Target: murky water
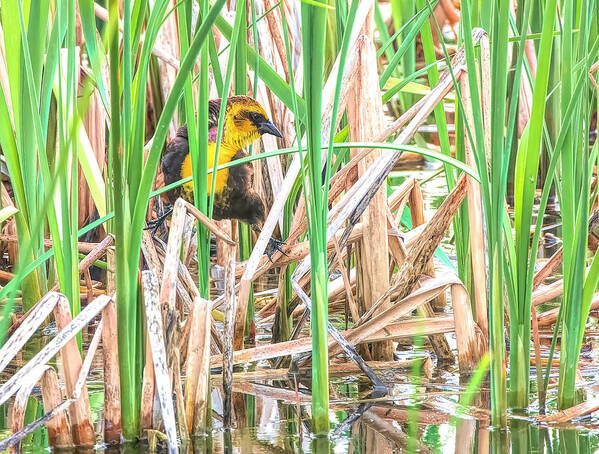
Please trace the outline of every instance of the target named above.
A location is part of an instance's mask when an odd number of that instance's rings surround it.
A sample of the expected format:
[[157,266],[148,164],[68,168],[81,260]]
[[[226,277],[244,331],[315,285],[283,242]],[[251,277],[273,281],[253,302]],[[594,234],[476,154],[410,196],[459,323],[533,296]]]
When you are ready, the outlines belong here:
[[[274,380],[242,380],[236,383],[234,398],[237,428],[230,432],[223,431],[220,416],[222,408],[218,376],[213,377],[213,431],[210,437],[201,438],[181,447],[183,452],[232,453],[370,453],[382,454],[405,452],[438,453],[590,453],[599,452],[599,417],[585,417],[559,427],[550,427],[536,422],[535,414],[511,416],[507,431],[489,430],[489,396],[487,383],[476,395],[468,397],[468,407],[463,406],[468,377],[460,378],[457,366],[446,368],[433,368],[430,374],[413,374],[408,371],[376,371],[389,387],[389,395],[382,399],[368,400],[370,386],[362,376],[349,375],[331,379],[331,435],[327,438],[315,438],[310,431],[310,376],[281,376]],[[426,215],[430,217],[447,194],[444,177],[434,175],[439,167],[435,164],[425,164],[422,168],[393,171],[390,182],[395,187],[407,176],[415,176],[421,181],[433,176],[423,184]],[[594,343],[590,342],[583,354],[581,370],[587,398],[599,397],[594,385],[598,373]],[[96,433],[101,434],[103,391],[101,372],[99,367],[91,376],[88,384]],[[550,213],[546,220],[548,236],[541,257],[549,257],[559,245],[559,228],[555,217]],[[30,453],[47,452],[47,436],[41,427],[23,443],[22,451]],[[86,451],[135,453],[148,451],[148,444],[142,443],[113,447],[104,446],[100,437],[97,447]],[[9,407],[4,405],[0,410],[0,440],[10,435]],[[32,398],[28,417],[32,420],[43,414],[39,400],[39,388]],[[554,410],[557,372],[553,372],[548,393],[548,408]],[[450,240],[445,240],[441,246],[447,258],[455,260],[455,250]],[[429,355],[428,350],[411,348],[407,355]],[[454,335],[447,335],[450,345],[455,348]],[[530,386],[534,393],[535,380],[533,375]],[[166,452],[166,447],[158,445],[157,450]]]

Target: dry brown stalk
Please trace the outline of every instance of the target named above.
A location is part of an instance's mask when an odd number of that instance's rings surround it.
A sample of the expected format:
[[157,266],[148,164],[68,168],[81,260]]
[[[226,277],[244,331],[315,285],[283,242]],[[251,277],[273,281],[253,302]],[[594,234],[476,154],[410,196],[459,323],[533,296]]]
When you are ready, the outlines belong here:
[[[418,244],[410,246],[406,260],[401,266],[395,278],[393,283],[358,323],[359,324],[371,316],[391,293],[400,288],[399,298],[406,297],[416,284],[419,278],[443,236],[465,195],[466,183],[465,177],[463,175],[458,181],[454,190],[450,193],[433,218],[426,226],[419,238]],[[440,337],[430,339],[439,358],[449,360],[453,355],[445,339]]]
[[[428,224],[424,228],[418,237],[418,241],[409,244],[406,260],[402,264],[386,294],[390,295],[399,292],[397,297],[401,299],[408,295],[419,279],[426,264],[438,246],[453,217],[457,211],[465,195],[466,183],[464,174],[458,181],[454,189],[447,197]],[[359,325],[369,319],[377,308],[378,302],[356,323]]]
[[[296,244],[292,246],[283,246],[283,249],[286,255],[280,254],[278,259],[274,258],[273,263],[269,262],[267,258],[264,259],[264,263],[256,271],[254,275],[255,279],[263,275],[272,268],[283,266],[299,261],[306,257],[309,253],[309,241],[304,241],[304,242]],[[348,243],[355,242],[361,237],[363,229],[362,224],[357,224],[351,234],[348,240]],[[247,266],[247,262],[243,262],[236,265],[236,279],[242,276]],[[330,251],[334,250],[334,240],[330,239],[327,244],[327,249]]]
[[357,305],[353,297],[352,288],[351,282],[346,268],[343,262],[343,257],[341,251],[339,247],[339,243],[337,237],[334,237],[333,240],[337,256],[337,260],[345,290],[347,301],[352,318],[355,323],[359,318],[359,310]]
[[[416,291],[406,296],[400,301],[394,304],[387,309],[379,313],[351,330],[351,333],[346,336],[347,341],[355,345],[361,342],[387,325],[395,321],[402,316],[406,315],[437,296],[451,285],[460,283],[456,277],[441,279],[432,279],[427,281]],[[334,356],[340,353],[339,346],[333,346],[330,350],[330,356]]]
[[[432,319],[422,319],[406,320],[388,324],[380,328],[360,342],[364,343],[390,339],[397,339],[422,335],[445,333],[454,331],[454,322],[452,317],[436,317]],[[312,339],[308,337],[273,344],[264,345],[234,352],[233,357],[233,364],[238,364],[308,352],[312,349]],[[210,360],[211,367],[216,367],[222,363],[222,355],[213,355]],[[352,329],[341,332],[344,337],[351,336]],[[336,343],[330,335],[329,340],[329,348]]]
[[[8,446],[15,445],[27,435],[45,422],[52,426],[53,441],[72,446],[71,435],[75,438],[78,434],[71,419],[71,432],[64,420],[64,411],[80,401],[86,391],[86,380],[96,351],[100,343],[103,325],[101,320],[90,343],[86,357],[82,364],[71,394],[71,398],[61,403],[62,398],[55,372],[51,367],[41,363],[33,366],[23,378],[20,389],[16,395],[11,424],[14,435],[2,442],[3,450]],[[41,418],[23,428],[24,414],[34,384],[42,378],[42,386],[49,385],[50,387],[43,396],[47,395],[49,400],[44,399],[44,405],[48,412]],[[57,435],[56,431],[61,429],[62,433]],[[62,418],[64,424],[60,423]],[[85,444],[80,446],[89,446]]]
[[181,377],[181,370],[178,351],[175,357],[175,365],[174,370],[177,371],[174,375],[173,385],[175,394],[176,411],[177,411],[176,425],[180,439],[184,441],[190,441],[190,435],[186,423],[187,419],[184,396],[183,393],[183,387]]
[[117,335],[117,321],[116,304],[112,299],[105,307],[102,312],[102,321],[104,328],[102,332],[102,348],[104,367],[104,443],[119,443],[120,441],[122,427],[121,420],[121,403]]
[[236,243],[231,239],[230,235],[225,232],[220,228],[216,222],[209,218],[195,207],[194,205],[182,199],[180,199],[187,210],[187,212],[193,216],[208,228],[208,230],[214,234],[217,238],[222,240],[231,245],[236,245]]
[[41,324],[48,316],[60,299],[65,297],[59,293],[49,292],[36,304],[32,308],[29,312],[29,316],[21,318],[23,321],[15,332],[6,342],[0,351],[0,373],[9,364]]
[[[482,199],[480,184],[476,182],[470,177],[468,177],[467,198],[468,204],[469,233],[471,248],[471,255],[473,275],[473,288],[477,322],[483,333],[488,334],[487,302],[487,282],[485,256],[485,244],[483,228]],[[461,93],[466,115],[466,120],[470,126],[470,130],[474,130],[474,123],[472,111],[472,104],[469,85],[465,79],[461,79]],[[475,164],[471,143],[466,134],[464,142],[465,148],[466,164],[473,168]]]
[[295,391],[256,383],[246,382],[235,382],[233,385],[233,391],[236,393],[240,393],[266,397],[270,399],[280,400],[284,402],[294,404],[299,401],[307,404],[311,402],[311,395],[302,392],[296,393]]
[[[408,201],[410,208],[412,227],[414,228],[426,224],[426,219],[424,213],[424,201],[421,187],[419,182],[416,180],[413,185],[412,191],[410,192]],[[423,274],[435,278],[435,270],[433,257],[432,256],[427,265],[423,270]],[[442,311],[446,303],[446,298],[444,293],[442,293],[433,301],[434,307]],[[398,217],[400,214],[398,211]]]
[[[369,309],[386,290],[389,286],[389,267],[386,219],[386,188],[381,188],[372,197],[368,206],[361,216],[364,231],[361,242],[357,245],[358,269],[357,291],[365,310]],[[359,142],[380,135],[384,119],[378,82],[376,51],[371,38],[366,35],[361,35],[357,38],[358,60],[359,64],[357,74],[347,106],[350,141]],[[391,340],[371,346],[373,358],[387,361],[393,359],[393,345]],[[381,150],[376,150],[364,158],[358,165],[358,175],[362,175],[382,154]],[[391,302],[387,299],[381,304],[381,310],[388,308]],[[354,157],[359,150],[354,149],[350,151]]]
[[[172,395],[172,387],[168,369],[169,365],[167,361],[167,349],[165,345],[165,330],[164,332],[158,289],[158,279],[155,273],[151,270],[142,271],[142,279],[144,291],[144,298],[147,322],[147,329],[152,352],[152,357],[156,379],[156,387],[161,409],[161,414],[169,444],[176,449],[177,443],[177,436],[175,416]],[[175,372],[179,374],[180,370]]]
[[407,255],[407,252],[404,244],[398,236],[400,231],[395,219],[393,217],[392,213],[387,209],[388,238],[389,250],[394,260],[396,265],[399,266],[404,262]]
[[589,77],[592,83],[596,90],[598,87],[597,83],[593,75],[593,73],[596,72],[599,68],[599,61],[596,61],[591,67],[589,71]]
[[[553,324],[557,321],[557,317],[559,312],[559,307],[554,308],[542,313],[538,316],[538,325],[542,327],[549,326]],[[591,302],[590,310],[595,310],[599,309],[599,294],[596,294]]]
[[185,221],[186,211],[185,201],[182,199],[177,199],[174,206],[166,253],[165,257],[163,274],[160,289],[160,306],[163,316],[163,320],[165,328],[166,341],[169,369],[171,375],[179,372],[174,370],[173,371],[175,351],[178,346],[178,338],[179,334],[178,321],[178,315],[176,309],[176,290],[178,279],[179,256],[182,240],[182,234]]
[[476,369],[483,354],[488,350],[486,336],[474,320],[469,296],[466,290],[462,284],[451,285],[452,304],[455,328],[459,367],[462,374],[470,373]]
[[[66,412],[60,411],[46,422],[46,427],[48,435],[48,445],[56,449],[67,448],[73,447],[73,443],[66,418]],[[41,388],[44,410],[46,413],[50,412],[61,404],[62,398],[62,393],[55,369],[50,368],[44,374],[42,378]]]
[[533,279],[533,291],[537,290],[546,278],[553,274],[553,273],[561,263],[563,259],[563,249],[561,246],[558,251],[557,251],[551,256],[549,260],[545,262],[541,268],[535,275]]
[[194,431],[194,418],[198,420],[197,429],[203,433],[206,427],[206,414],[209,392],[208,382],[209,378],[210,338],[210,309],[211,305],[209,301],[196,297],[187,323],[190,327],[185,378],[185,395],[187,426],[189,433],[195,435],[201,434]]
[[141,399],[140,426],[142,432],[153,429],[153,423],[154,403],[156,384],[156,379],[154,371],[154,365],[149,335],[146,338],[146,351],[143,372]]
[[[106,253],[106,251],[113,243],[115,239],[111,236],[107,236],[101,243],[84,243],[89,245],[93,245],[92,249],[88,251],[88,255],[79,263],[79,272],[82,273],[90,267],[97,260]],[[32,312],[41,302],[41,300],[33,306],[17,320],[12,325],[9,330],[9,334],[15,330],[30,316]],[[58,291],[58,284],[50,291],[53,292]],[[1,366],[0,370],[2,370]]]
[[210,371],[209,367],[210,353],[210,329],[211,323],[210,306],[208,301],[203,301],[202,308],[198,315],[197,320],[199,327],[202,331],[198,334],[201,340],[203,335],[203,344],[198,345],[200,354],[198,356],[200,364],[200,372],[197,387],[196,385],[194,408],[193,434],[197,435],[206,431],[206,426],[209,419],[210,399]]
[[[17,238],[17,230],[15,218],[12,217],[6,221],[2,227],[1,233],[13,238]],[[16,263],[18,259],[18,242],[8,242],[7,248],[9,263]],[[4,182],[0,182],[1,196],[2,207],[15,206],[7,190]],[[0,74],[0,80],[2,77]],[[2,45],[0,41],[0,46]]]
[[[149,335],[145,338],[146,347],[146,351],[143,371],[140,425],[142,432],[153,428],[152,418],[154,410],[155,383],[156,379],[154,371],[152,352]],[[162,270],[161,265],[151,232],[147,230],[142,234],[142,250],[143,256],[148,266],[156,275],[159,281],[162,277]]]
[[24,366],[0,387],[0,405],[7,401],[20,387],[20,381],[25,376],[36,366],[47,362],[71,339],[94,317],[99,313],[110,300],[108,296],[102,295],[87,305],[66,328],[62,330],[37,354]]
[[[243,347],[243,334],[250,286],[261,257],[271,236],[278,218],[281,213],[294,181],[299,173],[300,167],[299,159],[295,156],[287,173],[280,192],[276,198],[253,251],[239,286],[239,296],[235,320],[234,343],[234,348],[239,349]],[[346,208],[348,200],[357,199],[358,204],[374,186],[363,184],[375,175],[379,182],[375,184],[377,189],[401,154],[400,152],[385,154],[365,174],[360,184],[356,184],[333,209],[335,213],[331,215],[331,220],[337,214],[336,226],[331,226],[331,235],[335,233],[348,216],[355,211],[355,207]],[[404,118],[415,118],[410,124],[399,136],[395,143],[407,143],[418,127],[451,88],[454,81],[447,72],[442,76],[438,85],[425,97],[408,111],[409,116],[402,116],[401,120],[408,121]],[[454,66],[453,73],[459,79],[463,73],[464,53],[462,49],[451,62]],[[383,134],[382,140],[386,139],[399,126],[393,125]],[[473,32],[476,43],[480,38],[482,33],[479,29]],[[364,156],[371,150],[363,150]],[[307,266],[305,258],[301,265]],[[299,282],[299,275],[294,279]]]
[[[3,403],[21,387],[28,376],[38,370],[75,336],[91,319],[97,315],[110,300],[107,296],[101,296],[84,308],[78,316],[53,339],[33,358],[6,382],[0,389],[0,404]],[[102,329],[102,323],[100,323],[90,345],[87,356],[82,366],[70,398],[60,404],[42,417],[27,426],[0,443],[0,450],[3,451],[14,445],[43,424],[51,420],[69,408],[74,403],[78,402],[85,388],[86,379],[96,349],[99,342]]]
[[571,420],[571,419],[587,415],[596,411],[599,409],[599,399],[590,399],[586,401],[562,411],[560,411],[548,416],[541,415],[537,416],[537,419],[542,422],[548,423],[561,424]]
[[228,246],[226,253],[226,263],[224,273],[224,292],[226,309],[224,310],[225,315],[223,331],[224,331],[223,354],[223,392],[224,396],[223,403],[223,423],[225,428],[230,429],[233,425],[232,397],[233,359],[234,327],[236,306],[235,285],[235,264],[236,246]]
[[[25,413],[30,396],[34,386],[46,373],[53,369],[49,366],[45,365],[38,365],[28,375],[24,377],[20,388],[16,395],[10,416],[10,428],[13,434],[18,432],[23,429]],[[68,434],[68,427],[66,427],[67,432]],[[59,398],[59,404],[61,399]]]
[[[88,395],[86,386],[84,387],[80,397],[68,410],[71,431],[74,443],[79,446],[93,446],[95,443],[95,435],[91,421],[91,412]],[[72,338],[64,345],[60,353],[60,357],[62,365],[63,380],[65,384],[66,391],[69,396],[73,395],[76,383],[82,368],[82,362],[81,357],[76,339]],[[54,315],[58,331],[62,331],[72,322],[72,318],[68,302],[65,297],[64,299],[59,299],[54,309]]]
[[559,296],[563,293],[563,278],[548,285],[537,288],[537,290],[532,293],[532,304],[535,306],[539,305]]
[[[102,243],[78,242],[78,251],[83,254],[88,254],[92,252],[96,248]],[[16,235],[12,235],[0,234],[0,241],[4,242],[13,243],[18,243],[18,238]],[[45,239],[44,242],[45,247],[50,248],[52,247],[52,240],[48,239]]]

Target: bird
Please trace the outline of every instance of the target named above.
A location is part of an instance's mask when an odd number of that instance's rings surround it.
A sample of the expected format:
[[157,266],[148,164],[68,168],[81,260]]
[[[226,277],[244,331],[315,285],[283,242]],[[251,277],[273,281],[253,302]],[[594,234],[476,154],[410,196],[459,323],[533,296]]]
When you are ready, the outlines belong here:
[[[254,175],[251,163],[245,163],[217,171],[213,196],[212,192],[212,174],[208,174],[208,197],[214,197],[213,216],[214,220],[233,219],[241,221],[251,226],[253,230],[260,232],[265,218],[265,206],[259,194],[253,189]],[[226,100],[223,130],[218,159],[218,166],[248,156],[244,148],[265,134],[282,137],[281,131],[269,120],[263,107],[253,98],[246,96],[232,96]],[[177,131],[175,138],[169,142],[161,161],[164,183],[168,185],[192,175],[191,157],[189,147],[187,126],[183,125]],[[207,163],[209,170],[213,169],[214,165],[219,114],[222,104],[220,98],[208,101],[208,135],[209,141]],[[192,180],[164,194],[171,205],[180,197],[191,203],[194,201]],[[275,251],[281,251],[281,241],[271,238],[266,253],[271,261]],[[172,209],[147,225],[155,232],[172,211]]]

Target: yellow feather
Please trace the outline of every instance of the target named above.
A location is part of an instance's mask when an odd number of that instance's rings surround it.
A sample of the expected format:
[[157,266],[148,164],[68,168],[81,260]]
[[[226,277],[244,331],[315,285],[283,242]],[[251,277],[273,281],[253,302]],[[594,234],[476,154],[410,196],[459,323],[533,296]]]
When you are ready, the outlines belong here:
[[[219,152],[218,163],[220,165],[230,162],[234,155],[239,151],[240,147],[222,142]],[[217,172],[215,188],[215,193],[220,193],[226,185],[228,177],[228,169],[223,169]],[[181,170],[181,177],[186,178],[192,175],[191,154],[188,154],[183,162]],[[208,150],[208,169],[213,170],[214,162],[216,148],[215,143],[209,143]],[[189,182],[183,185],[183,196],[189,196],[188,200],[193,200],[193,182]],[[212,179],[212,174],[209,174],[207,179],[208,195],[211,195]]]

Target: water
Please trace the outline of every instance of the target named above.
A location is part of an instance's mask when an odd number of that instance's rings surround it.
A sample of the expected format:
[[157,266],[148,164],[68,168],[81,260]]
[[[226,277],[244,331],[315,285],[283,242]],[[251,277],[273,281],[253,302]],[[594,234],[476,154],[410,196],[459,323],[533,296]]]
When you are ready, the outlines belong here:
[[[182,452],[233,453],[367,453],[383,454],[405,452],[440,453],[590,453],[599,452],[599,418],[591,415],[557,427],[551,427],[537,422],[535,414],[511,415],[508,431],[489,430],[489,390],[486,382],[477,394],[465,396],[468,377],[460,377],[456,365],[432,369],[432,373],[415,375],[407,371],[376,371],[390,389],[385,399],[369,400],[370,385],[362,375],[348,375],[331,378],[331,434],[329,438],[316,438],[310,432],[310,377],[306,375],[292,377],[280,376],[267,380],[237,379],[234,389],[244,391],[234,393],[237,428],[229,433],[224,431],[219,417],[221,413],[220,376],[213,376],[214,430],[210,437],[201,438],[180,447]],[[390,180],[393,187],[399,184],[408,176],[415,176],[421,181],[431,177],[423,186],[426,217],[430,218],[447,194],[443,175],[435,176],[438,165],[427,163],[420,167],[394,171]],[[98,367],[93,370],[88,383],[95,433],[102,434],[103,391],[100,356],[95,359]],[[581,370],[586,398],[597,398],[595,381],[597,376],[595,345],[591,338],[582,357]],[[116,453],[144,453],[150,451],[146,442],[112,447],[103,445],[101,435],[95,448],[77,451]],[[28,453],[47,452],[45,431],[42,427],[24,442],[22,451]],[[0,408],[0,440],[10,435],[7,405]],[[555,407],[557,370],[552,375],[548,392],[548,407],[551,412]],[[447,258],[455,259],[455,249],[451,240],[447,239],[440,245]],[[550,214],[544,224],[554,227],[547,230],[554,238],[560,236],[555,216]],[[560,244],[546,241],[540,257],[549,257]],[[406,356],[430,355],[428,349],[409,347]],[[534,375],[531,381],[532,399],[536,399]],[[31,402],[39,400],[39,389],[35,389]],[[455,337],[447,334],[450,344],[455,350]],[[276,279],[269,279],[267,289],[276,286]],[[263,326],[258,339],[269,337]],[[156,450],[167,452],[166,447],[159,444]],[[437,258],[437,266],[443,266],[443,261]],[[265,361],[257,367],[269,367]],[[38,407],[37,418],[44,413]],[[462,406],[467,398],[469,406]],[[529,408],[536,409],[535,402]]]

